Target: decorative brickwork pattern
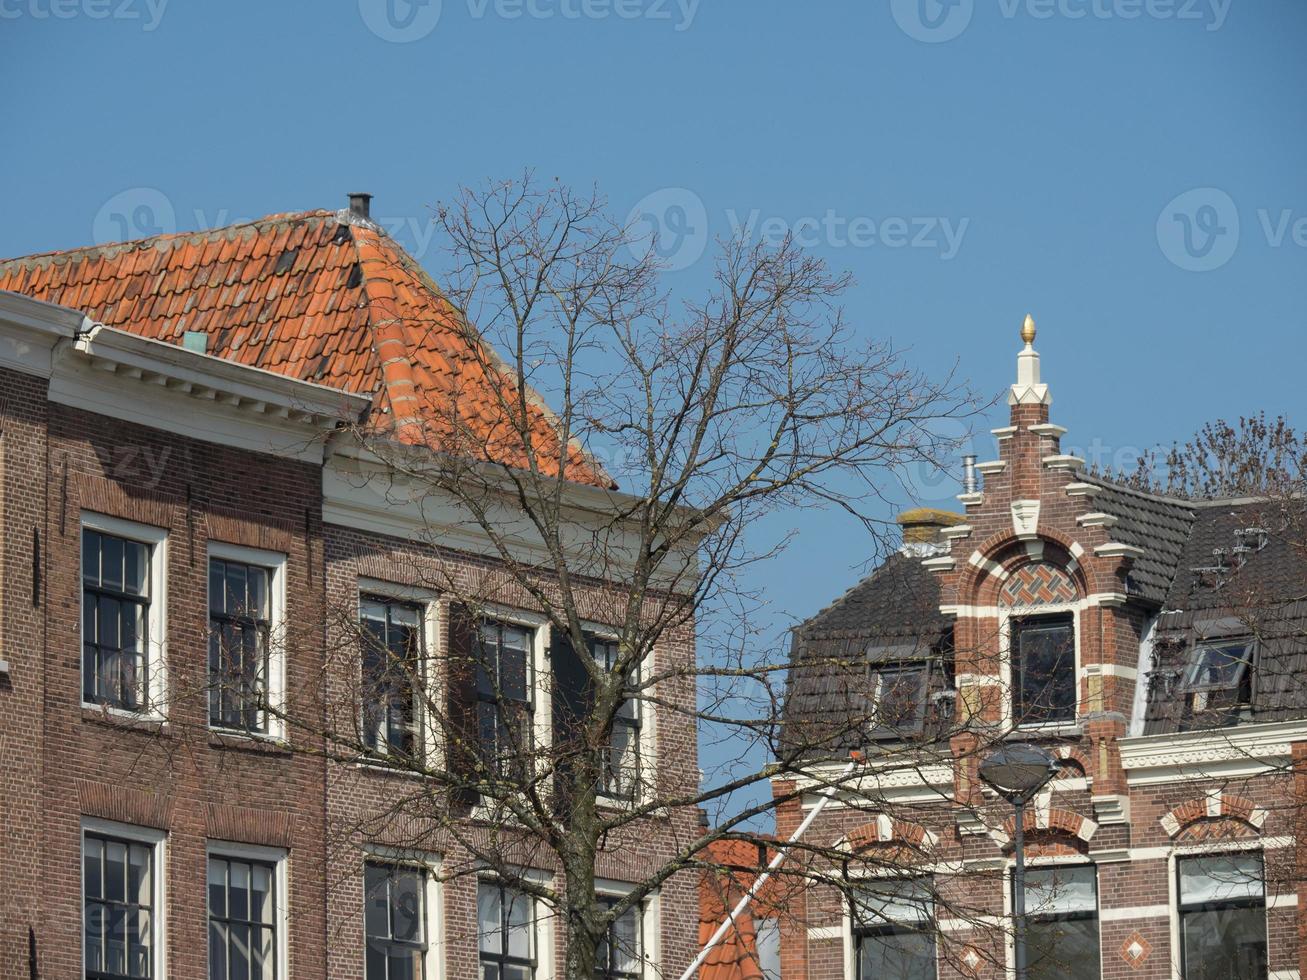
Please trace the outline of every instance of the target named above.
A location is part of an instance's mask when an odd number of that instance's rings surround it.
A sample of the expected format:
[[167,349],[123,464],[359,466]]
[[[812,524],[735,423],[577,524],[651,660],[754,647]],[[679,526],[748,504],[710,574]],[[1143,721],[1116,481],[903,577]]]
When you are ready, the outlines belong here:
[[1014,572],[1007,578],[1002,589],[1002,603],[1007,606],[1022,607],[1074,602],[1077,597],[1077,590],[1069,575],[1063,570],[1048,562],[1036,562],[1025,565]]

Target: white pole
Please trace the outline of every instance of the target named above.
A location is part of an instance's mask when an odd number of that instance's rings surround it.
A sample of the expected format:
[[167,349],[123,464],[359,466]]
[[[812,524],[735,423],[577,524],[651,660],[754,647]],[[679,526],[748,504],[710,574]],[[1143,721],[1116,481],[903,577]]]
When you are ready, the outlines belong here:
[[682,975],[679,980],[689,980],[706,959],[710,953],[721,941],[740,915],[787,856],[788,848],[799,840],[838,790],[841,782],[851,774],[859,763],[856,754],[853,759],[832,784],[821,791],[821,797],[783,847],[779,848],[763,873],[756,878],[754,882]]

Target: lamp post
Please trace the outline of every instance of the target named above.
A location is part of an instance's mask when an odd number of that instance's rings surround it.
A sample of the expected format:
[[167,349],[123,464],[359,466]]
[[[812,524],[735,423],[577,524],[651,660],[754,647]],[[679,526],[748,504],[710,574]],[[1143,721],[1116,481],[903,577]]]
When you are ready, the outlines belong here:
[[1024,884],[1024,814],[1026,804],[1051,780],[1056,770],[1055,760],[1046,750],[1032,745],[1014,744],[999,748],[984,759],[979,766],[979,777],[1015,808],[1013,899],[1015,980],[1027,980],[1026,922]]

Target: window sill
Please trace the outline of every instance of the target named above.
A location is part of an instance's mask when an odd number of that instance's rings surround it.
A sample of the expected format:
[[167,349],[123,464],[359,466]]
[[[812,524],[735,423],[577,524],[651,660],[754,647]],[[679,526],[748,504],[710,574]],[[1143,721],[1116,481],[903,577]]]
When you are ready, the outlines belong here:
[[419,780],[427,778],[427,773],[421,769],[413,766],[420,766],[421,762],[416,762],[408,766],[389,764],[382,759],[376,759],[364,757],[354,761],[353,766],[362,772],[377,775]]
[[1077,722],[1054,722],[1050,723],[1036,723],[1019,725],[1004,737],[1008,740],[1031,740],[1047,737],[1081,737],[1083,733],[1082,726]]
[[255,733],[241,733],[233,731],[209,729],[208,742],[211,747],[237,750],[272,756],[288,756],[294,753],[289,744],[277,737]]
[[81,715],[83,721],[108,727],[164,736],[171,736],[171,727],[166,718],[157,715],[141,714],[103,707],[94,706],[83,703],[81,707]]

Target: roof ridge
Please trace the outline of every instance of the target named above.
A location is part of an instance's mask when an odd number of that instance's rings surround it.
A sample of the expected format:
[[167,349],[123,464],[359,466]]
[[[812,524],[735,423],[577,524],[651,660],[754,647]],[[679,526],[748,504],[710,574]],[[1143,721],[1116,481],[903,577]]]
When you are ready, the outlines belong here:
[[1192,509],[1202,505],[1202,502],[1195,501],[1180,497],[1154,493],[1127,486],[1103,476],[1082,471],[1078,471],[1076,475],[1084,482],[1110,489],[1132,496],[1161,503],[1171,504],[1183,508]]
[[908,558],[896,549],[887,554],[884,558],[876,567],[845,589],[843,593],[792,628],[790,632],[796,632],[805,628],[811,623],[831,611],[845,604],[853,592],[865,583],[874,578],[888,567],[890,562],[896,557]]
[[338,216],[338,212],[327,209],[312,209],[304,211],[272,213],[259,218],[206,229],[173,232],[117,242],[108,242],[5,258],[0,258],[0,267],[24,264],[40,264],[45,261],[54,261],[60,258],[96,254],[116,255],[120,252],[165,242],[169,244],[207,242],[241,229],[288,223],[293,220]]

